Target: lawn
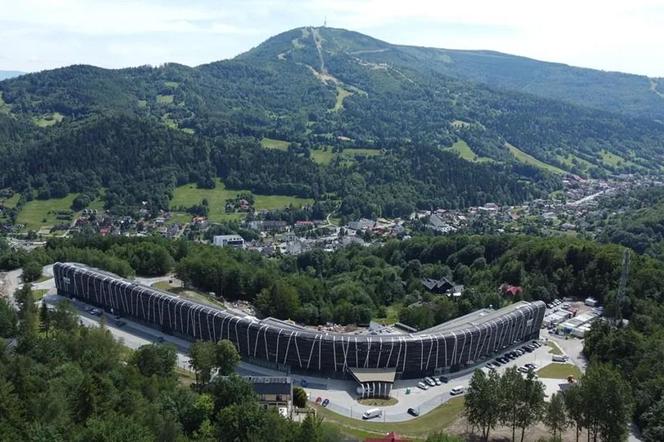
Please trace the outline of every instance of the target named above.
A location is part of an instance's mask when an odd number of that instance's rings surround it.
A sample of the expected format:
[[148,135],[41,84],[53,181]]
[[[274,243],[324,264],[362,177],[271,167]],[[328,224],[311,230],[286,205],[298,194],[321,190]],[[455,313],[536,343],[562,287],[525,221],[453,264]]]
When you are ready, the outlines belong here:
[[18,214],[17,219],[17,224],[24,224],[29,230],[37,230],[42,226],[52,226],[56,224],[71,222],[66,220],[60,220],[56,219],[55,211],[66,211],[71,210],[70,208],[73,201],[78,194],[76,193],[71,193],[65,197],[45,200],[33,200],[26,203]]
[[7,199],[0,199],[0,203],[1,203],[7,208],[15,208],[18,203],[20,197],[20,193],[13,193],[15,194],[11,197]]
[[336,102],[333,111],[337,112],[343,109],[343,100],[349,96],[353,95],[353,93],[337,85],[336,90],[337,93],[336,98]]
[[[208,202],[210,211],[209,214],[209,219],[214,222],[219,222],[231,220],[239,220],[245,217],[240,213],[225,213],[225,203],[227,199],[235,198],[238,193],[249,191],[245,190],[230,190],[226,189],[224,183],[217,178],[215,189],[200,189],[194,184],[189,184],[177,187],[170,203],[171,209],[180,206],[189,207],[193,205],[198,204],[205,198]],[[257,210],[264,209],[271,210],[291,206],[301,206],[314,203],[311,199],[280,195],[255,195],[255,202],[254,206]]]
[[319,416],[323,417],[325,421],[336,426],[343,433],[363,439],[369,437],[383,436],[390,431],[394,431],[405,437],[417,439],[425,439],[430,433],[443,431],[461,415],[465,403],[462,397],[452,398],[452,399],[423,416],[404,422],[388,423],[357,420],[337,414],[323,407],[315,406]]
[[174,100],[174,95],[157,95],[156,98],[156,102],[159,104],[172,104]]
[[42,127],[49,127],[54,125],[62,121],[64,117],[63,115],[57,112],[53,112],[55,113],[43,115],[41,118],[33,117],[33,121],[37,126]]
[[567,363],[552,363],[546,366],[545,366],[537,371],[537,375],[542,378],[561,379],[567,379],[567,377],[571,375],[578,379],[583,375],[579,368],[575,365]]
[[318,150],[320,149],[311,150],[311,159],[315,162],[322,165],[327,165],[331,163],[335,155],[329,147],[327,150]]
[[365,148],[344,148],[342,155],[345,157],[354,158],[358,156],[378,156],[382,154],[381,150],[377,149]]
[[35,302],[40,300],[45,296],[48,291],[47,289],[33,289],[32,291]]
[[[17,217],[17,223],[25,225],[28,230],[38,230],[43,227],[51,227],[57,224],[69,224],[71,220],[57,220],[55,211],[71,211],[71,204],[79,193],[69,193],[66,197],[44,200],[33,200],[26,203],[21,209]],[[103,209],[104,201],[100,198],[96,198],[87,208],[100,210]],[[77,216],[79,212],[72,212],[72,220]]]
[[287,151],[290,143],[287,141],[275,139],[267,138],[261,138],[261,146],[270,149],[274,149],[283,151]]
[[473,162],[489,162],[494,160],[487,157],[481,157],[474,153],[468,144],[463,140],[457,140],[450,148],[446,149],[457,153],[462,159]]
[[359,399],[358,402],[363,405],[370,406],[376,406],[381,407],[394,405],[398,403],[398,400],[395,398],[381,399],[383,398],[366,398],[364,399]]
[[558,355],[562,355],[563,353],[559,347],[556,343],[551,341],[547,341],[547,345],[549,348],[549,353],[551,354]]
[[218,308],[224,308],[223,304],[207,294],[193,289],[188,289],[178,286],[173,286],[167,281],[159,281],[152,285],[154,288],[168,292],[173,293],[174,295],[194,302],[211,306]]
[[543,169],[556,174],[567,174],[564,170],[549,164],[545,163],[530,155],[520,150],[511,144],[507,143],[506,145],[511,153],[517,160],[521,162],[538,168]]

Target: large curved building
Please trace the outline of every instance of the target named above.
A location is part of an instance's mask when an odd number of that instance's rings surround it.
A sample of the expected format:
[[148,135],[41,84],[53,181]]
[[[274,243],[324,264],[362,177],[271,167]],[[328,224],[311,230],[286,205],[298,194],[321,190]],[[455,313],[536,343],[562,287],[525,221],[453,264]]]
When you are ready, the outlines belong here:
[[538,337],[546,306],[541,302],[520,302],[499,310],[481,310],[423,331],[407,334],[344,334],[324,332],[269,318],[263,320],[192,302],[152,288],[121,278],[116,275],[76,263],[55,263],[54,268],[55,283],[60,295],[80,300],[152,326],[166,333],[177,335],[193,340],[214,340],[227,339],[233,342],[242,356],[246,359],[283,369],[312,372],[329,376],[344,376],[352,369],[384,369],[393,371],[401,378],[411,378],[459,370],[491,357],[501,350]]

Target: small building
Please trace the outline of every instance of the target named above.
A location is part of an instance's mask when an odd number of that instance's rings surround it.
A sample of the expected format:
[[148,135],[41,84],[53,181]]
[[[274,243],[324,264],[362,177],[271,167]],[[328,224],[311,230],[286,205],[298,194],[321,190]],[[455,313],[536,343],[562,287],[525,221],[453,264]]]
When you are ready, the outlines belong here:
[[258,397],[259,403],[265,408],[274,408],[284,417],[290,418],[292,415],[292,409],[293,387],[292,378],[288,376],[245,376],[244,379],[251,383]]
[[439,279],[427,278],[423,278],[421,281],[422,284],[428,291],[439,294],[447,293],[454,288],[454,284],[444,277]]
[[375,368],[348,367],[353,378],[358,382],[357,393],[363,398],[389,398],[395,378],[396,372],[396,368],[387,368],[383,369]]
[[217,235],[213,237],[213,244],[220,247],[224,247],[245,248],[245,241],[241,236],[237,235]]

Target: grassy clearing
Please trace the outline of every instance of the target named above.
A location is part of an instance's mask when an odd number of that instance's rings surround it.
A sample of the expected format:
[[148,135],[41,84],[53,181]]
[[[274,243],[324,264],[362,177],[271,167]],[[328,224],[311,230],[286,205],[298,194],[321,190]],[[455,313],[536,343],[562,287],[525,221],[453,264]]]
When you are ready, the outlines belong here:
[[[226,189],[224,183],[217,178],[215,189],[200,189],[194,184],[188,184],[176,188],[170,204],[171,208],[179,206],[189,207],[196,204],[200,203],[203,199],[207,199],[209,206],[209,219],[214,222],[219,222],[233,220],[239,220],[244,218],[244,214],[238,213],[233,213],[227,214],[225,211],[225,203],[227,199],[235,198],[238,193],[249,191],[245,190],[230,190]],[[254,207],[258,210],[262,209],[271,210],[279,208],[287,207],[291,205],[298,207],[314,203],[311,199],[280,195],[255,195],[255,202]]]
[[360,404],[368,406],[389,406],[397,404],[398,400],[395,398],[382,399],[380,398],[368,398],[364,399],[357,400]]
[[51,226],[62,223],[69,222],[65,220],[58,220],[54,212],[71,210],[70,208],[73,201],[78,194],[72,193],[65,197],[45,200],[33,200],[26,203],[18,214],[16,223],[23,224],[30,230],[37,230],[43,226]]
[[548,340],[546,345],[549,347],[549,353],[551,354],[558,355],[562,355],[563,353],[559,346],[554,342]]
[[224,308],[223,304],[207,294],[196,290],[172,285],[167,281],[159,281],[152,285],[154,288],[168,292],[169,292],[179,297],[195,302],[219,308]]
[[561,379],[566,379],[570,376],[573,376],[578,379],[583,375],[579,368],[575,365],[567,363],[552,363],[545,366],[537,371],[537,375],[542,378]]
[[556,157],[565,165],[571,168],[574,167],[578,167],[585,171],[590,167],[594,165],[586,160],[569,153],[564,156],[557,155]]
[[159,104],[165,105],[172,104],[174,100],[174,95],[157,95],[156,98],[156,102]]
[[138,100],[138,102],[137,104],[139,108],[146,108],[148,104],[147,100]]
[[325,421],[336,426],[342,433],[363,439],[369,437],[383,436],[390,431],[394,431],[405,437],[413,439],[425,439],[431,433],[445,430],[454,421],[459,417],[463,410],[464,402],[462,396],[452,399],[428,413],[420,417],[405,422],[387,423],[358,420],[339,415],[323,407],[316,406],[318,415],[323,417]]
[[35,117],[33,119],[34,124],[40,127],[49,127],[61,122],[65,116],[57,112],[55,112],[51,114],[46,114],[39,118]]
[[353,93],[337,85],[336,90],[337,94],[336,95],[336,101],[335,105],[333,109],[334,112],[337,112],[343,109],[343,103],[344,99],[352,95],[353,95]]
[[386,314],[384,318],[377,318],[375,321],[385,325],[393,324],[399,321],[399,310],[401,309],[402,305],[398,303],[385,307]]
[[0,113],[8,114],[11,113],[11,108],[3,99],[3,93],[4,92],[0,91]]
[[473,152],[469,145],[463,140],[457,140],[450,148],[446,149],[457,153],[462,159],[473,162],[490,162],[494,161],[491,158],[479,156]]
[[17,206],[20,196],[17,192],[12,197],[5,199],[0,199],[0,202],[4,207],[9,208],[14,208]]
[[311,159],[318,164],[327,165],[331,163],[335,156],[331,149],[325,150],[320,150],[316,149],[311,151]]
[[164,85],[169,88],[174,89],[178,87],[179,85],[179,83],[174,81],[164,81]]
[[378,156],[382,154],[381,150],[377,149],[365,148],[347,148],[343,150],[342,155],[345,157],[354,158],[358,156]]
[[267,138],[261,138],[261,146],[270,149],[274,149],[283,151],[287,151],[290,143],[287,141],[275,139]]
[[557,174],[567,174],[564,170],[549,164],[545,163],[530,155],[520,150],[511,144],[507,143],[506,145],[513,156],[519,161],[526,164]]

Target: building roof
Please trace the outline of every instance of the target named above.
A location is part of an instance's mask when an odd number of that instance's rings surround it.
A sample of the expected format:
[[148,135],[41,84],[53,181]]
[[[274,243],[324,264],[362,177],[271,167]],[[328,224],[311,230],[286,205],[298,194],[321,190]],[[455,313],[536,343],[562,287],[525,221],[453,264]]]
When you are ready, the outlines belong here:
[[253,376],[247,376],[243,378],[252,384],[254,389],[259,394],[291,394],[292,386],[292,378],[287,376],[285,377]]
[[349,371],[358,383],[377,382],[394,383],[396,368],[387,369],[367,368],[357,368],[349,367]]

